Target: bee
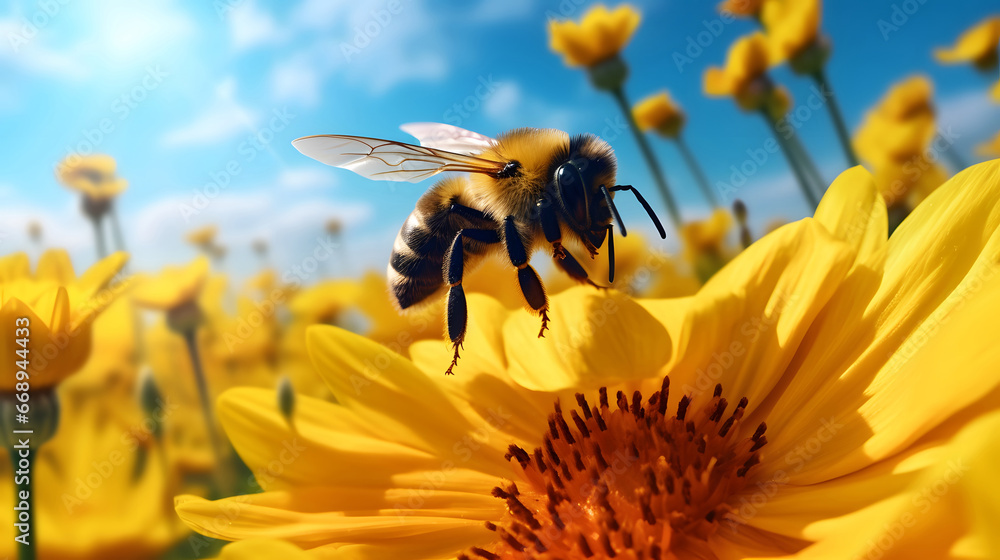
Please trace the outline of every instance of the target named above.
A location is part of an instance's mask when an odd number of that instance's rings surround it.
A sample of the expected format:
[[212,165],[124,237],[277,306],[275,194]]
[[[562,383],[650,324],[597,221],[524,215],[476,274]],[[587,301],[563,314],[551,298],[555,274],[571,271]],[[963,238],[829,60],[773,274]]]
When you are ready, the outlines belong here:
[[613,200],[617,191],[631,191],[649,215],[662,239],[666,236],[663,226],[639,191],[632,186],[616,184],[616,160],[610,144],[590,134],[573,136],[555,129],[519,128],[500,135],[495,139],[451,125],[435,123],[411,123],[399,127],[419,140],[420,146],[389,140],[343,135],[318,135],[295,139],[292,146],[305,155],[327,165],[347,169],[372,180],[417,182],[444,172],[463,173],[440,180],[422,195],[395,239],[388,267],[388,281],[393,299],[401,311],[447,291],[446,326],[455,355],[445,374],[452,374],[467,331],[467,303],[462,285],[463,273],[491,254],[507,260],[514,270],[528,310],[541,317],[540,338],[548,327],[548,298],[538,274],[529,262],[532,253],[548,247],[556,265],[574,280],[600,288],[563,244],[563,238],[577,239],[594,259],[607,239],[610,283],[614,281],[614,223],[624,237],[627,233]]

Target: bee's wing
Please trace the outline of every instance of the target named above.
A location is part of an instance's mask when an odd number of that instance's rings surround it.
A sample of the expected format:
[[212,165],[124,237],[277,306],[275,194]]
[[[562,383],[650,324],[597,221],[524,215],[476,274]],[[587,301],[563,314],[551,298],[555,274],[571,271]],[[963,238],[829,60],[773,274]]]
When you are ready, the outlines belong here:
[[331,166],[347,169],[367,178],[379,180],[417,182],[445,171],[496,174],[504,168],[506,162],[498,162],[423,146],[416,146],[399,142],[358,136],[336,135],[318,135],[299,138],[292,142],[293,146],[304,155]]
[[400,129],[418,139],[421,146],[429,147],[457,153],[474,155],[492,147],[496,144],[496,140],[487,136],[452,125],[440,123],[426,122],[402,124]]

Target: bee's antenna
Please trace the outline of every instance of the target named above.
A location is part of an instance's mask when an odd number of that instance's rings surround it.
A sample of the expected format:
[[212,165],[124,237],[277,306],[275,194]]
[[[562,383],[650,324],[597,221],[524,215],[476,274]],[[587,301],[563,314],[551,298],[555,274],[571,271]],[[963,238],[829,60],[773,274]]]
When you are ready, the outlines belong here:
[[[632,192],[643,207],[653,222],[662,240],[666,238],[666,233],[661,223],[651,207],[637,189],[630,185],[619,185],[611,188],[610,191],[614,191],[631,190]],[[608,199],[610,205],[610,198],[606,191],[604,196]],[[617,218],[617,210],[614,211]],[[623,237],[625,234],[623,228]],[[620,217],[619,219],[619,226],[620,224]]]
[[[619,213],[615,205],[607,187],[602,184],[600,188],[610,209],[614,219],[622,233],[623,237],[628,235],[624,226]],[[612,187],[611,191],[617,189],[617,187]]]
[[613,225],[608,225],[608,245],[609,267],[609,284],[613,283],[615,274],[615,259],[613,235]]

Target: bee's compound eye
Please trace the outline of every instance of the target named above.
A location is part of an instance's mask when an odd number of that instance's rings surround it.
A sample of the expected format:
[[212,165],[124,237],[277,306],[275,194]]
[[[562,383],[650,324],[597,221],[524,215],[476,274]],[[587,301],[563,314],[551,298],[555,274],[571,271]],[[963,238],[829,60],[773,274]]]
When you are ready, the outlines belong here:
[[555,181],[557,185],[557,190],[561,205],[568,216],[580,226],[586,226],[589,215],[588,208],[588,198],[586,192],[586,185],[579,168],[572,162],[568,162],[559,166],[555,173]]

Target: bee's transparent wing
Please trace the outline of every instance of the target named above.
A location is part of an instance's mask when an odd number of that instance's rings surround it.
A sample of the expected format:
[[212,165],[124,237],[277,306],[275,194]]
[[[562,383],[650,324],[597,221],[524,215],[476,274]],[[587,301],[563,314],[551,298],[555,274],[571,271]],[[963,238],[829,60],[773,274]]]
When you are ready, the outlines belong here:
[[418,139],[421,146],[429,147],[467,155],[474,155],[492,147],[496,144],[496,140],[487,136],[452,125],[440,123],[426,122],[402,124],[400,129]]
[[424,146],[416,146],[394,141],[349,135],[318,135],[299,138],[292,142],[293,146],[304,155],[331,166],[347,169],[369,179],[394,181],[417,182],[442,172],[461,172],[495,174],[502,170],[505,163],[484,159]]

